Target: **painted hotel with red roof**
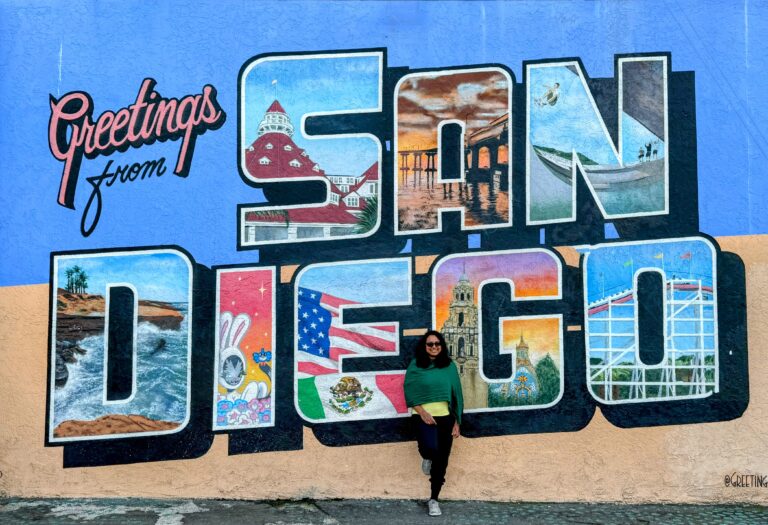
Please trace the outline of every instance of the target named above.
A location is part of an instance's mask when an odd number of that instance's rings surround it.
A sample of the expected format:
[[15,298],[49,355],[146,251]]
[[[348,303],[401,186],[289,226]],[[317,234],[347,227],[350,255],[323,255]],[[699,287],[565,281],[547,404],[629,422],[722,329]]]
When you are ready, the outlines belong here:
[[[276,99],[267,110],[258,128],[258,138],[245,150],[245,169],[252,179],[259,182],[275,182],[288,179],[301,180],[312,180],[325,179],[329,186],[328,204],[317,206],[304,205],[296,208],[257,208],[243,211],[243,245],[256,244],[266,241],[290,241],[301,238],[325,238],[347,235],[363,234],[360,218],[367,206],[377,206],[380,179],[378,162],[373,163],[362,175],[329,175],[312,159],[307,151],[296,145],[292,138],[294,129],[288,114]],[[374,208],[373,213],[379,214]]]

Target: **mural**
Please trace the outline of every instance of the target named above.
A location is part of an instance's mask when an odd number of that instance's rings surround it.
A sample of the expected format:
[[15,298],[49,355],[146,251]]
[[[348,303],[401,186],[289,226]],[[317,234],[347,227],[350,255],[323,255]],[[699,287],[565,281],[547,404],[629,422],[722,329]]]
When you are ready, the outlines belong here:
[[[505,380],[489,380],[483,372],[483,353],[481,307],[481,290],[486,283],[505,282],[511,287],[513,300],[524,301],[548,298],[560,299],[561,267],[557,258],[543,250],[501,252],[447,257],[439,261],[434,271],[433,325],[444,334],[450,355],[458,365],[466,410],[508,407],[522,408],[549,404],[561,395],[562,390],[560,379],[563,364],[560,358],[561,324],[558,317],[500,318],[499,327],[500,353],[514,356],[511,375]],[[543,393],[539,387],[532,355],[544,375],[557,376],[557,386],[547,382],[547,391]],[[541,344],[532,353],[524,335],[527,328],[528,341]],[[517,334],[520,341],[513,342]]]
[[[191,337],[189,319],[192,276],[190,262],[179,253],[158,250],[146,252],[59,256],[53,258],[51,369],[48,440],[55,442],[100,438],[119,438],[134,434],[155,435],[177,432],[186,426],[189,414]],[[111,287],[127,287],[132,293],[129,302],[129,325],[123,333],[130,342],[128,360],[123,360],[123,365],[132,371],[117,374],[123,383],[117,387],[127,394],[118,399],[110,399],[107,372],[115,350],[110,332],[117,329],[112,323],[116,317],[110,309]]]
[[[586,254],[585,279],[590,292],[585,298],[587,315],[586,335],[590,393],[603,403],[646,402],[650,400],[668,400],[706,397],[719,390],[719,378],[717,362],[717,317],[716,254],[713,246],[704,239],[679,240],[593,248]],[[643,362],[639,341],[637,279],[641,272],[659,271],[663,281],[663,319],[659,327],[663,333],[664,354],[657,364]]]
[[[500,338],[504,340],[504,353],[514,356],[514,373],[512,381],[492,384],[489,388],[488,398],[488,406],[493,408],[500,407],[524,407],[540,405],[547,406],[558,400],[561,395],[563,388],[561,341],[562,324],[559,318],[545,317],[527,317],[527,318],[505,320],[502,325]],[[520,333],[519,339],[515,340],[516,333]]]
[[[141,84],[134,103],[115,111],[105,111],[93,122],[94,102],[88,93],[77,90],[57,98],[49,96],[50,112],[48,135],[48,146],[54,157],[64,163],[57,201],[63,207],[74,209],[77,184],[84,157],[90,159],[161,141],[182,139],[173,173],[182,178],[189,174],[197,137],[209,130],[219,129],[227,119],[217,100],[217,91],[212,85],[206,85],[200,94],[183,96],[179,99],[162,97],[155,88],[157,83],[153,78],[146,78]],[[103,200],[101,190],[112,186],[117,182],[124,183],[163,175],[166,170],[164,156],[158,159],[121,165],[111,168],[113,161],[109,160],[101,174],[85,178],[91,187],[91,193],[83,209],[80,230],[83,236],[90,236],[96,227],[102,212]]]
[[308,240],[368,236],[377,230],[380,218],[380,145],[374,136],[365,134],[347,134],[319,139],[319,135],[308,135],[305,131],[305,118],[317,115],[349,114],[381,110],[380,79],[382,75],[382,53],[354,53],[331,55],[304,55],[260,58],[246,65],[241,73],[241,173],[247,182],[256,184],[285,182],[316,181],[324,185],[325,191],[314,198],[323,204],[296,206],[243,206],[240,210],[240,246]]
[[215,415],[213,430],[248,428],[260,426],[273,426],[273,370],[275,366],[274,345],[275,322],[274,315],[274,304],[275,268],[223,269],[217,272],[217,312],[216,383],[214,397]]
[[404,371],[365,372],[352,375],[344,372],[344,360],[380,355],[391,355],[399,353],[398,324],[353,324],[344,322],[344,311],[365,306],[407,305],[411,304],[410,259],[387,260],[309,266],[297,278],[295,310],[296,328],[295,338],[296,408],[303,418],[313,421],[330,421],[389,418],[408,415],[403,392]]
[[[402,383],[415,341],[430,326],[442,331],[460,374],[467,409],[461,431],[468,437],[577,431],[587,426],[597,407],[614,426],[629,427],[723,421],[740,417],[749,402],[743,264],[698,230],[693,76],[672,70],[669,54],[615,56],[615,78],[590,78],[578,58],[524,62],[522,84],[502,65],[462,65],[426,70],[387,66],[385,49],[266,54],[244,60],[236,86],[238,110],[236,157],[241,190],[230,210],[234,237],[228,251],[210,247],[227,237],[218,231],[196,247],[218,264],[198,264],[180,247],[86,249],[52,253],[47,446],[63,446],[65,467],[196,457],[208,451],[215,433],[226,433],[229,454],[301,449],[305,426],[326,446],[370,444],[411,439]],[[195,136],[224,122],[212,87],[201,94],[200,119],[184,147],[191,148]],[[49,139],[53,154],[67,132],[59,117],[73,108],[57,99],[50,104]],[[143,179],[141,162],[104,182]],[[170,216],[175,235],[205,236]],[[154,145],[148,139],[130,145],[133,150]],[[101,195],[88,200],[101,211]],[[145,93],[136,104],[160,97]]]
[[665,152],[668,147],[667,130],[667,57],[633,57],[617,59],[618,81],[618,148],[596,104],[579,61],[527,65],[527,136],[528,218],[530,225],[575,220],[576,175],[581,172],[603,216],[615,218],[659,214],[667,211],[667,185],[668,169]]
[[[401,78],[396,89],[395,149],[398,155],[398,167],[395,179],[397,215],[396,232],[424,233],[441,229],[441,211],[454,209],[460,211],[467,230],[511,223],[510,206],[510,119],[512,79],[505,70],[498,68],[485,68],[462,71],[416,73]],[[454,168],[457,176],[449,177],[441,159],[447,156],[446,145],[442,144],[443,125],[456,123],[461,129],[458,160]]]

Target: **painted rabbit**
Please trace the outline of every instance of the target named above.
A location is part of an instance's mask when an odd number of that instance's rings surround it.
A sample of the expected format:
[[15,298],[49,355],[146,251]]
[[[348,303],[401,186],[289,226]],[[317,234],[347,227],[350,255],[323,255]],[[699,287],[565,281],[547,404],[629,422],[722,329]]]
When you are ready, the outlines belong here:
[[250,325],[250,320],[247,314],[241,313],[234,317],[231,312],[222,312],[220,319],[218,380],[220,385],[228,391],[227,399],[233,402],[242,399],[248,402],[255,398],[261,399],[269,395],[269,385],[263,381],[250,381],[240,394],[237,391],[246,379],[248,362],[240,347],[240,343],[247,332]]

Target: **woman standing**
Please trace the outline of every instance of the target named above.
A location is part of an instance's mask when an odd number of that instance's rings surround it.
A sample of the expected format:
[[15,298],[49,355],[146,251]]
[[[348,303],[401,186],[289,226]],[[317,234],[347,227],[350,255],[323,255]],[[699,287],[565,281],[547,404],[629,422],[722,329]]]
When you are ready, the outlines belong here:
[[453,439],[460,435],[460,427],[463,408],[463,396],[457,367],[449,357],[444,338],[441,333],[430,329],[418,342],[415,352],[415,357],[407,368],[404,385],[406,403],[412,410],[412,419],[416,430],[419,452],[422,458],[422,470],[426,475],[430,475],[431,493],[428,508],[429,516],[439,516],[441,513],[438,502],[439,494],[444,481]]

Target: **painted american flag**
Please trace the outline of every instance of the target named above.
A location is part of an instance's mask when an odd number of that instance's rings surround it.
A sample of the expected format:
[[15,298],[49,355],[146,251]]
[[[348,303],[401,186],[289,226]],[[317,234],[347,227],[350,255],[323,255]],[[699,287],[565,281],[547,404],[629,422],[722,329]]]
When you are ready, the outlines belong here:
[[394,326],[341,326],[339,311],[342,306],[358,304],[357,302],[337,297],[307,288],[300,287],[298,291],[297,320],[298,378],[306,378],[341,373],[339,362],[341,355],[376,355],[384,352],[395,353],[397,333]]

